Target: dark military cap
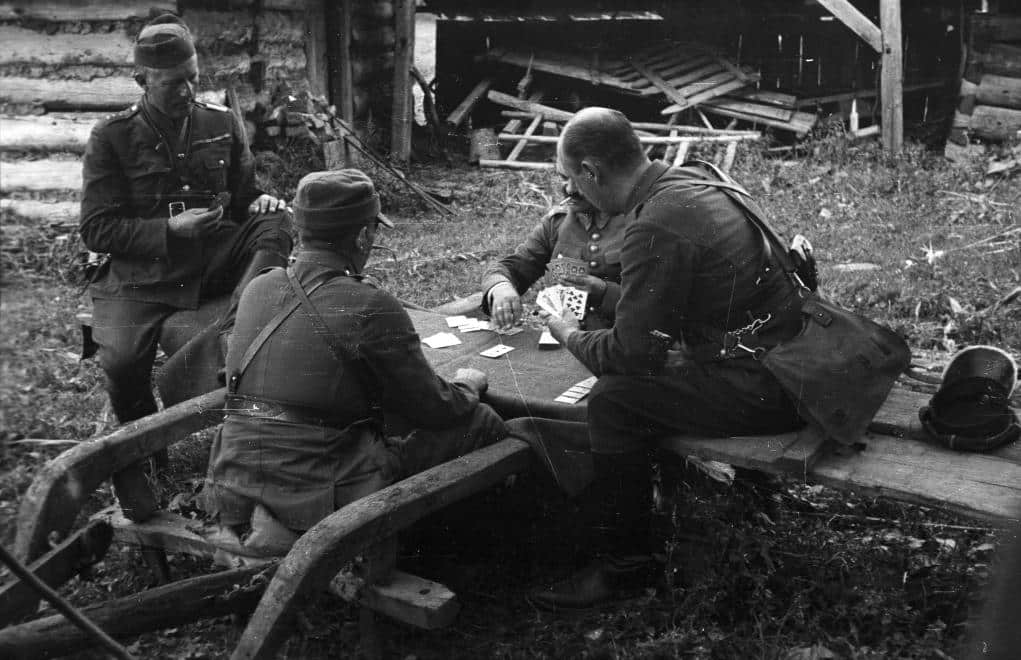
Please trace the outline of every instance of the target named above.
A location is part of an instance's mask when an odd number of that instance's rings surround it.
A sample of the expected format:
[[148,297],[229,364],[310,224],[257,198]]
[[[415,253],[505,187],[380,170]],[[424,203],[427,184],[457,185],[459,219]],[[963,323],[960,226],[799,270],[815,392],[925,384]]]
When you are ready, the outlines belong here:
[[314,236],[329,236],[365,225],[375,219],[385,226],[393,228],[393,223],[380,212],[380,199],[370,178],[359,169],[344,169],[309,173],[300,180],[293,203],[295,225],[302,234]]
[[153,19],[142,28],[134,45],[134,59],[136,65],[156,69],[167,69],[178,65],[195,55],[193,38],[187,26],[174,14],[163,14]]

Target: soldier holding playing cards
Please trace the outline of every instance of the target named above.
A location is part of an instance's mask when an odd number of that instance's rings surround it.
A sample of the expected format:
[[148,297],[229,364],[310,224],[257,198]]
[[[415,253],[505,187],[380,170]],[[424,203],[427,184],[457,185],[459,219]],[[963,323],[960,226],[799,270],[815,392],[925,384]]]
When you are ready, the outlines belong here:
[[521,295],[550,270],[550,284],[561,284],[587,291],[587,311],[584,322],[587,329],[607,328],[612,325],[614,309],[620,294],[620,253],[624,232],[624,216],[603,214],[580,196],[570,194],[550,210],[512,254],[501,259],[484,274],[482,281],[483,299],[482,308],[502,330],[520,321],[522,313]]
[[[672,434],[727,435],[784,432],[802,426],[792,402],[760,362],[720,344],[724,337],[758,319],[768,318],[755,342],[768,348],[795,335],[800,330],[799,305],[786,304],[797,294],[781,267],[765,252],[762,236],[735,203],[721,189],[703,184],[707,172],[696,164],[672,168],[660,161],[649,162],[630,123],[619,111],[587,107],[568,122],[558,144],[557,168],[571,193],[578,193],[605,214],[631,214],[621,251],[622,289],[612,329],[582,331],[569,309],[556,316],[544,312],[551,333],[599,379],[588,398],[588,433],[596,476],[582,500],[596,556],[586,568],[565,580],[531,595],[535,604],[550,609],[578,609],[623,596],[633,589],[649,586],[657,577],[650,534],[651,485],[649,452],[655,439]],[[680,344],[686,359],[668,361],[668,347]]]
[[255,278],[242,295],[228,349],[226,419],[213,444],[205,490],[206,510],[239,535],[252,553],[282,552],[303,532],[336,509],[393,482],[503,438],[507,431],[501,418],[478,398],[488,384],[484,372],[461,368],[450,383],[436,375],[423,354],[419,338],[406,311],[394,296],[375,287],[361,276],[380,227],[394,226],[380,211],[379,198],[370,179],[361,171],[352,169],[309,173],[299,183],[292,207],[301,245],[290,268],[275,268]]

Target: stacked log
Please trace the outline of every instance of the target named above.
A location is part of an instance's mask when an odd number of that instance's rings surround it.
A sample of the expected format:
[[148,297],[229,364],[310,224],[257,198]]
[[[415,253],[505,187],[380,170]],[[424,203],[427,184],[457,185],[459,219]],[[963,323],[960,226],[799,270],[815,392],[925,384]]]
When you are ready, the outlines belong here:
[[961,82],[960,97],[949,140],[956,145],[966,145],[970,135],[992,141],[1002,141],[1021,135],[1021,17],[990,14],[976,14],[971,17],[969,43],[965,71]]
[[354,122],[361,127],[371,123],[377,128],[388,128],[391,112],[393,77],[393,51],[395,42],[394,19],[394,6],[392,0],[367,0],[354,3],[352,8],[351,39],[352,101]]

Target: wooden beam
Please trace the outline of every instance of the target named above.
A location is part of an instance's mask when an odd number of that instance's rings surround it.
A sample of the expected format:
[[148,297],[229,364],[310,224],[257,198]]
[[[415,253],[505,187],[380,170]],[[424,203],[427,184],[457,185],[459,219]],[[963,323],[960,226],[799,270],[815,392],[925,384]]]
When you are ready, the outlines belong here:
[[0,199],[0,210],[14,218],[38,223],[42,225],[61,225],[74,226],[78,224],[80,213],[80,204],[76,202],[65,201],[53,202],[13,199]]
[[328,45],[326,0],[308,0],[305,7],[305,31],[307,38],[305,45],[307,75],[313,94],[330,100],[330,82],[328,56]]
[[131,77],[125,76],[99,78],[89,81],[67,80],[42,80],[34,78],[7,76],[0,77],[0,100],[12,104],[41,106],[49,110],[120,110],[129,106],[141,97],[142,91]]
[[171,12],[178,11],[178,3],[173,0],[17,0],[0,3],[0,20],[34,19],[58,22],[89,21],[117,21],[131,19],[148,19],[150,8]]
[[393,95],[391,126],[391,158],[402,164],[406,164],[410,160],[412,127],[414,122],[414,110],[410,70],[413,65],[414,47],[415,15],[416,9],[415,0],[394,0],[394,6],[396,26],[395,33]]
[[[726,143],[759,139],[758,135],[680,135],[676,136],[639,136],[639,143],[649,145],[663,145],[678,144],[685,141],[690,142],[721,142]],[[508,134],[502,133],[498,136],[499,140],[506,142],[529,142],[539,144],[557,144],[559,136]]]
[[974,110],[969,120],[969,131],[975,135],[989,139],[1004,140],[1014,137],[1021,128],[1021,110],[983,105],[977,105]]
[[675,105],[669,106],[674,109],[670,112],[663,112],[663,114],[672,114],[689,106],[690,104],[687,98],[682,94],[673,86],[669,84],[653,70],[642,62],[638,60],[631,60],[630,63],[633,68],[642,75],[657,89],[669,99],[674,101]]
[[[678,131],[679,133],[717,135],[753,135],[759,137],[759,131],[749,130],[714,129],[697,126],[683,125],[672,125],[668,122],[664,123],[658,122],[630,122],[632,127],[638,130],[664,132]],[[508,118],[529,119],[533,116],[531,113],[512,110],[501,111],[501,116]],[[555,120],[559,123],[563,121]]]
[[[536,115],[525,131],[522,137],[512,149],[506,160],[511,161],[515,161],[520,155],[528,144],[530,137],[533,137],[535,132],[543,122],[543,117],[540,115]],[[503,139],[502,134],[499,139]],[[553,137],[554,141],[558,139]]]
[[65,151],[75,153],[83,153],[92,128],[97,121],[107,115],[82,113],[78,115],[49,114],[40,116],[0,116],[0,152],[15,151]]
[[[27,567],[34,574],[50,587],[57,588],[72,577],[103,558],[112,538],[112,528],[105,521],[93,521]],[[15,622],[35,612],[40,600],[40,595],[25,582],[16,579],[0,589],[0,628]]]
[[401,622],[425,630],[432,630],[446,627],[454,621],[460,609],[456,594],[442,584],[406,573],[395,569],[385,583],[364,586],[354,591],[356,595],[352,599],[351,579],[338,574],[330,583],[329,591],[337,596],[359,604]]
[[574,113],[561,110],[537,103],[523,100],[507,94],[494,90],[489,90],[486,95],[489,100],[498,104],[528,113],[529,117],[537,115],[541,115],[546,119],[565,122],[570,120]]
[[[232,614],[245,614],[255,609],[275,566],[240,568],[183,580],[82,609],[84,615],[111,636],[125,637],[180,625],[204,618],[212,618]],[[0,630],[0,657],[14,659],[42,658],[68,654],[88,647],[95,642],[58,614]]]
[[881,30],[847,0],[816,0],[861,38],[878,53],[883,53],[883,42]]
[[527,468],[532,464],[532,453],[527,443],[514,437],[502,441],[417,474],[348,505],[326,518],[304,534],[284,559],[233,653],[232,659],[270,659],[288,635],[296,608],[317,588],[334,575],[360,551],[408,526],[423,517],[467,496],[501,482],[509,475]]
[[551,170],[555,169],[555,164],[551,162],[531,162],[498,160],[494,159],[480,159],[478,163],[480,167],[501,169],[524,170]]
[[998,75],[984,74],[975,93],[977,103],[979,104],[1021,109],[1021,77],[1011,77]]
[[23,160],[12,162],[5,162],[0,169],[0,193],[7,194],[15,192],[80,191],[82,187],[82,167],[80,161],[71,160],[42,159],[33,161]]
[[446,122],[451,129],[456,129],[465,121],[478,102],[492,86],[493,82],[492,78],[486,78],[479,82],[466,97],[447,117]]
[[880,0],[880,12],[882,32],[881,71],[881,116],[882,142],[885,150],[892,155],[900,154],[903,142],[903,49],[901,15],[901,0]]
[[46,550],[51,533],[61,538],[67,534],[80,510],[98,485],[115,473],[161,450],[192,433],[221,422],[225,389],[220,389],[125,425],[108,435],[73,447],[50,461],[39,471],[20,503],[14,551],[22,561],[32,561]]
[[[354,114],[354,93],[352,59],[352,40],[353,0],[340,0],[340,23],[339,27],[340,39],[337,65],[339,69],[340,81],[340,91],[338,89],[340,117],[349,126],[353,126]],[[345,162],[348,160],[345,153]]]

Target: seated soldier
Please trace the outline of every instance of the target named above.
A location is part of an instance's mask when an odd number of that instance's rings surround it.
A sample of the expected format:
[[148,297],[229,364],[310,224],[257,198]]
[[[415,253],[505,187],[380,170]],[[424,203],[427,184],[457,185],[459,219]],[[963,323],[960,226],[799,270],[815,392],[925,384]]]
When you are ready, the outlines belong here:
[[588,271],[587,275],[566,275],[559,283],[587,291],[588,295],[584,327],[591,330],[612,327],[614,310],[620,295],[620,253],[624,235],[625,216],[603,214],[579,195],[568,195],[563,201],[553,207],[512,254],[502,259],[487,270],[482,279],[483,300],[482,309],[491,316],[498,326],[505,329],[520,321],[522,313],[521,295],[543,276],[550,261],[562,257],[585,261]]
[[[157,409],[150,381],[158,341],[170,355],[189,339],[176,337],[184,325],[188,335],[209,324],[207,357],[214,363],[208,370],[213,374],[201,392],[216,388],[215,372],[223,362],[217,339],[228,331],[233,320],[228,301],[262,268],[284,264],[291,248],[284,203],[254,188],[253,161],[241,122],[227,108],[194,100],[199,71],[191,34],[176,16],[162,15],[141,29],[135,44],[136,79],[145,92],[138,103],[98,123],[93,129],[84,154],[80,234],[88,249],[111,256],[92,278],[93,332],[114,413],[121,424],[148,415]],[[185,397],[161,389],[166,405]]]
[[255,278],[242,296],[227,356],[227,417],[213,444],[204,495],[207,512],[242,534],[252,525],[245,545],[255,553],[281,553],[303,532],[336,509],[400,479],[503,438],[507,433],[502,419],[478,397],[488,384],[485,374],[475,369],[459,369],[451,383],[436,375],[422,353],[419,338],[406,311],[394,296],[375,287],[360,276],[380,226],[394,226],[380,213],[379,198],[369,177],[354,169],[311,173],[300,181],[294,202],[295,221],[301,245],[289,269],[274,269]]

